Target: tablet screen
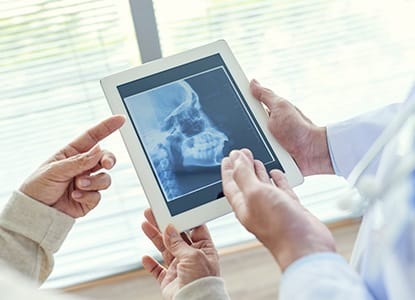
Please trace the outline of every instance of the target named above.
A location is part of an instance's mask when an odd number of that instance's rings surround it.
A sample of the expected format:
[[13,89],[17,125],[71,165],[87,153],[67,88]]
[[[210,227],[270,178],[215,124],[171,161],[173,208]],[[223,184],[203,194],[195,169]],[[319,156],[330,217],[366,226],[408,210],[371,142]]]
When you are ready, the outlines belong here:
[[172,216],[223,197],[221,182],[220,167],[221,160],[233,149],[249,148],[257,159],[261,160],[269,171],[276,168],[284,171],[281,165],[259,126],[220,55],[217,54],[188,63],[139,79],[117,86],[119,92],[139,140],[145,152]]

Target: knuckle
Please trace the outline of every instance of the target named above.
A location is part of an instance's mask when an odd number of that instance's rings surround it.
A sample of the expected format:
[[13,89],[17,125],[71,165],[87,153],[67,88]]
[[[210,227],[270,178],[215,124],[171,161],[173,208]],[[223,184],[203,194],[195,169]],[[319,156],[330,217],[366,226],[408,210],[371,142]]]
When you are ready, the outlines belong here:
[[75,159],[77,169],[82,170],[84,169],[88,162],[88,157],[86,155],[80,154],[75,157],[74,156],[74,161]]
[[266,100],[274,97],[275,96],[274,92],[270,89],[265,87],[261,89],[260,96],[260,100]]
[[170,247],[173,249],[179,249],[181,247],[181,243],[184,241],[178,240],[173,240],[175,241],[170,241]]
[[283,98],[276,96],[277,100],[278,100],[277,103],[278,108],[286,110],[286,109],[290,109],[293,108],[292,104]]

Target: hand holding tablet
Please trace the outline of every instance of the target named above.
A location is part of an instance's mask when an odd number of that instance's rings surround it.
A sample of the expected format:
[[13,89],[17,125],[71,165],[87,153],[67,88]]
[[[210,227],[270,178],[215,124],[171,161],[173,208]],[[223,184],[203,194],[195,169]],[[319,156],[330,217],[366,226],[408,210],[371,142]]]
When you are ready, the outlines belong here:
[[268,170],[279,169],[285,173],[289,182],[293,186],[301,183],[303,178],[295,163],[285,150],[281,148],[269,132],[266,125],[267,115],[259,102],[250,94],[248,81],[224,40],[220,41],[176,55],[154,61],[102,79],[101,83],[108,102],[114,114],[123,114],[127,116],[127,122],[120,131],[158,224],[162,232],[170,222],[179,230],[184,231],[232,211],[223,195],[220,174],[220,161],[234,149],[249,148],[256,158],[262,161]]

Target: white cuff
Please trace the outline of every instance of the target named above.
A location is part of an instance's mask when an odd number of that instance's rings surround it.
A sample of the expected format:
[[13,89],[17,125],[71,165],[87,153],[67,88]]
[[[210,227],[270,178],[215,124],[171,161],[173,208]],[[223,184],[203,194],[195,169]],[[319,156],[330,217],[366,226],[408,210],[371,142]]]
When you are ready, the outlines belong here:
[[289,265],[286,269],[283,274],[282,281],[286,280],[288,278],[297,272],[307,264],[313,264],[315,265],[321,262],[332,262],[339,263],[344,265],[348,265],[346,260],[339,254],[334,252],[321,252],[318,253],[307,255],[295,261]]
[[363,299],[367,300],[373,298],[367,289],[362,278],[351,268],[343,257],[336,253],[326,252],[328,253],[318,253],[306,256],[296,261],[289,266],[284,273],[281,280],[279,300],[298,300],[321,299],[337,299],[335,300]]

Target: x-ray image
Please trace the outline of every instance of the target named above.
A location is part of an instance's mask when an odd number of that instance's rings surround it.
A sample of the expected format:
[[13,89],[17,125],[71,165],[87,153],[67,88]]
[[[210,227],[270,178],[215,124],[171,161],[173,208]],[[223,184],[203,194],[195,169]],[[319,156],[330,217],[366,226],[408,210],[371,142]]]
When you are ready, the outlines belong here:
[[227,156],[232,149],[250,148],[256,157],[265,163],[273,160],[272,156],[245,108],[228,75],[223,67],[216,67],[209,70],[166,83],[131,95],[124,98],[124,102],[130,115],[142,144],[167,201],[172,211],[180,211],[187,208],[185,202],[189,200],[195,203],[210,200],[220,197],[221,191],[220,163],[224,156]]
[[[133,112],[137,109],[137,117],[133,119],[144,143],[147,153],[150,157],[153,167],[162,186],[167,200],[171,201],[178,197],[201,187],[193,185],[189,179],[189,174],[199,176],[203,172],[209,176],[213,169],[219,169],[221,161],[224,156],[224,144],[229,138],[215,126],[203,111],[197,94],[185,80],[180,80],[134,96],[134,101],[127,102]],[[216,182],[219,178],[211,178],[211,183]],[[183,175],[187,180],[181,180]]]
[[186,81],[182,80],[165,86],[162,90],[165,94],[164,98],[170,94],[170,90],[177,90],[176,94],[180,94],[179,98],[182,102],[175,108],[160,122],[162,132],[168,133],[165,144],[171,158],[173,158],[172,164],[173,170],[179,170],[184,167],[205,167],[218,166],[223,158],[223,150],[224,142],[228,140],[227,136],[215,128],[205,113],[202,111],[198,96]]

